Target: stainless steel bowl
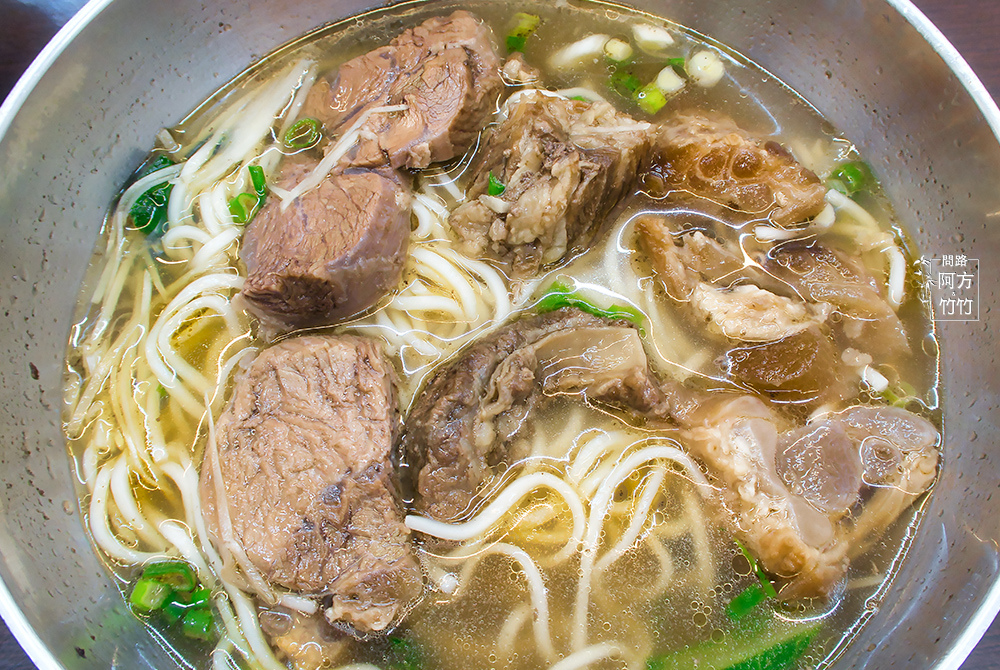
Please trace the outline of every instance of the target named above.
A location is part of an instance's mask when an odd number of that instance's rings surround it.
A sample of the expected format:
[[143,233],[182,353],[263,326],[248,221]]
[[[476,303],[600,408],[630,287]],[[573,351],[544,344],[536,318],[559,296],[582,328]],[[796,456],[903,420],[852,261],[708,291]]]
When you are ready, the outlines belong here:
[[[369,7],[368,0],[273,2],[246,0],[146,2],[139,0],[93,0],[48,46],[0,109],[0,210],[5,216],[0,265],[4,270],[0,333],[7,352],[0,364],[2,424],[0,511],[0,612],[35,663],[43,668],[121,667],[131,669],[177,665],[124,606],[83,531],[60,427],[62,361],[78,288],[108,202],[147,150],[161,125],[177,120],[256,57],[314,27]],[[942,477],[892,588],[872,605],[870,620],[835,666],[841,668],[957,668],[1000,609],[998,546],[1000,539],[1000,461],[990,454],[999,431],[1000,364],[995,358],[998,315],[993,309],[1000,252],[1000,113],[970,69],[943,37],[907,0],[635,0],[638,7],[667,16],[735,47],[791,85],[857,142],[879,172],[900,216],[926,255],[963,254],[981,261],[978,322],[940,323],[946,450]]]

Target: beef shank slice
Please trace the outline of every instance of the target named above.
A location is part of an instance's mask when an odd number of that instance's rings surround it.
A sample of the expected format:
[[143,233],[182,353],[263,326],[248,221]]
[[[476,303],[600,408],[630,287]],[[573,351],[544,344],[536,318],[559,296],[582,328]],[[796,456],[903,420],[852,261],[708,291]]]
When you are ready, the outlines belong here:
[[[286,206],[277,198],[271,198],[246,231],[241,255],[247,267],[247,278],[241,293],[250,309],[269,326],[287,329],[335,323],[372,306],[399,283],[409,242],[409,192],[400,182],[399,175],[387,171],[350,170],[333,174]],[[313,166],[304,163],[291,165],[279,183],[286,188],[293,188]]]
[[503,87],[490,30],[469,12],[457,11],[446,17],[434,17],[402,33],[387,45],[343,63],[332,81],[321,79],[310,92],[302,115],[319,118],[329,130],[353,123],[366,111],[382,106],[407,105],[405,112],[373,113],[362,125],[361,139],[347,157],[348,163],[358,166],[376,166],[387,162],[394,167],[420,168],[461,155],[469,148],[493,111]]
[[356,336],[310,336],[288,339],[263,351],[236,383],[231,400],[216,424],[217,459],[210,447],[202,467],[201,490],[208,526],[221,541],[227,525],[253,566],[272,584],[306,595],[325,596],[329,601],[325,613],[330,621],[346,622],[361,632],[380,631],[397,622],[421,592],[421,577],[404,523],[389,457],[398,422],[392,368],[374,341]]
[[[509,263],[516,276],[532,276],[542,265],[561,260],[574,245],[584,244],[633,185],[650,146],[650,124],[636,121],[604,102],[582,102],[536,91],[525,91],[508,101],[508,117],[490,134],[472,166],[473,179],[467,193],[468,201],[454,211],[449,219],[464,252],[473,257],[487,256]],[[506,186],[501,196],[489,196],[491,174]]]

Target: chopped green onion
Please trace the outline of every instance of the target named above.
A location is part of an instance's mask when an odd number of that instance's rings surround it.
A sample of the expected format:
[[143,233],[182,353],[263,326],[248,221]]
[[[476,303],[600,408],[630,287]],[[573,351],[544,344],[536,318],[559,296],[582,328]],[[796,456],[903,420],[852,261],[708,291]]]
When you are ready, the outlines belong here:
[[584,96],[580,95],[578,95],[570,97],[570,100],[578,101],[583,102],[590,102],[592,101],[588,98]]
[[260,198],[264,198],[267,192],[266,182],[264,172],[262,167],[255,165],[250,165],[248,169],[253,187],[255,192]]
[[736,630],[726,633],[721,640],[704,642],[681,650],[652,657],[647,660],[646,670],[672,670],[682,668],[715,668],[721,670],[786,670],[793,668],[807,650],[820,627],[817,621],[794,624],[775,622],[769,618],[744,622]]
[[676,57],[667,59],[667,64],[675,70],[678,74],[682,76],[686,76],[686,63],[685,58],[681,57]]
[[[843,164],[832,171],[828,183],[830,187],[840,191],[846,195],[852,196],[861,191],[868,190],[874,182],[874,178],[868,165],[862,161],[854,161]],[[833,182],[839,182],[836,186]],[[837,187],[842,185],[843,189]]]
[[850,195],[847,187],[840,179],[829,178],[827,181],[827,187],[840,193],[846,196]]
[[423,653],[419,646],[414,642],[408,639],[396,636],[389,637],[389,648],[390,646],[388,668],[390,670],[421,670],[423,667]]
[[605,43],[604,48],[604,53],[606,60],[612,64],[618,65],[629,62],[633,54],[633,49],[629,43],[618,38],[612,38]]
[[562,282],[555,282],[537,304],[535,309],[540,313],[545,313],[565,307],[574,307],[592,315],[610,319],[624,319],[640,326],[644,319],[643,314],[633,307],[614,305],[604,308],[595,305],[582,297]]
[[763,586],[758,582],[754,582],[736,596],[727,604],[726,609],[727,615],[733,620],[737,620],[745,616],[768,598]]
[[252,220],[258,210],[262,200],[260,197],[255,194],[244,192],[232,199],[229,204],[229,209],[233,217],[234,222],[241,224],[245,224]]
[[284,137],[284,144],[290,148],[299,149],[310,148],[319,142],[321,138],[320,124],[318,120],[314,118],[307,117],[299,120],[289,128]]
[[526,43],[526,38],[524,37],[512,35],[508,35],[506,39],[506,45],[507,51],[511,53],[516,52],[521,52],[524,50]]
[[767,575],[759,565],[758,561],[751,555],[749,551],[740,541],[734,540],[743,555],[749,562],[756,574],[767,596],[775,599],[778,595]]
[[145,612],[150,612],[161,608],[172,592],[171,586],[155,579],[143,577],[135,585],[129,599],[130,604],[135,608]]
[[612,90],[624,97],[631,98],[640,87],[641,83],[637,76],[625,70],[616,70],[611,76],[609,80],[609,85]]
[[172,184],[165,182],[152,187],[137,199],[131,208],[129,214],[135,228],[147,235],[159,228],[167,221],[167,206],[172,188]]
[[635,99],[639,107],[649,115],[653,115],[660,111],[667,103],[667,99],[663,92],[653,84],[648,84],[636,92]]
[[157,393],[161,400],[167,400],[169,397],[169,393],[165,387],[161,384],[157,384]]
[[142,579],[153,579],[170,586],[180,591],[189,592],[197,586],[197,579],[192,567],[186,561],[170,560],[148,564],[144,569]]
[[515,24],[514,28],[506,35],[506,45],[508,52],[519,52],[524,50],[527,38],[531,36],[537,29],[540,24],[540,18],[539,16],[521,12],[516,12],[513,17]]
[[193,609],[185,614],[182,623],[182,632],[187,637],[204,641],[211,641],[214,637],[214,633],[213,629],[214,621],[214,615],[210,609],[198,608],[200,609]]
[[493,196],[500,196],[505,192],[506,186],[493,175],[492,170],[488,176],[488,195]]

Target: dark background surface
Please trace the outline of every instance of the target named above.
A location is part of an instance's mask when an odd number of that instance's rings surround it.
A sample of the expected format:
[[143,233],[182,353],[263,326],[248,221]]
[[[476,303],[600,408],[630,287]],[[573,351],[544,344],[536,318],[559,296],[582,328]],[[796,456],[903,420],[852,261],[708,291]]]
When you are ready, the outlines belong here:
[[[976,72],[995,99],[1000,99],[1000,0],[912,0],[932,20],[958,49]],[[0,99],[5,98],[23,71],[46,43],[83,3],[82,0],[0,0]],[[981,670],[1000,667],[1000,618],[992,626],[963,666],[962,670]],[[4,625],[0,621],[0,670],[30,670],[34,667]]]

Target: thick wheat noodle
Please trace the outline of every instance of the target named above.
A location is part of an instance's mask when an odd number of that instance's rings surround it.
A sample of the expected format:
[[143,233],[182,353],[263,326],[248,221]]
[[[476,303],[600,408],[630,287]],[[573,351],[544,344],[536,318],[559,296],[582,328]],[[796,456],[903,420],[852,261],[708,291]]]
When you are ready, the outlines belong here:
[[641,485],[639,498],[634,507],[634,511],[628,527],[620,537],[617,543],[603,555],[595,564],[595,569],[599,572],[603,572],[632,548],[646,524],[652,504],[657,495],[667,473],[666,468],[657,468],[643,480]]
[[126,564],[138,565],[158,555],[157,553],[138,551],[125,546],[115,536],[109,525],[109,517],[107,504],[110,493],[110,483],[113,465],[106,463],[99,468],[96,475],[89,507],[89,518],[91,533],[95,541],[102,550],[111,557]]
[[676,447],[663,445],[644,447],[626,456],[602,482],[591,499],[591,508],[582,549],[580,575],[573,618],[572,645],[573,649],[582,649],[586,643],[590,591],[592,587],[592,573],[605,517],[615,492],[620,485],[640,467],[652,461],[663,460],[675,463],[682,467],[688,479],[707,492],[710,486],[704,476],[687,454]]
[[518,564],[527,582],[534,619],[533,627],[539,652],[550,662],[556,657],[551,638],[549,615],[548,592],[541,573],[529,554],[521,548],[505,543],[496,543],[470,554],[462,551],[440,557],[444,560],[466,561],[463,566],[458,588],[462,588],[461,584],[468,584],[471,574],[482,560],[491,555],[498,554],[507,556]]
[[509,614],[500,630],[495,647],[498,651],[502,653],[504,658],[508,658],[513,650],[515,638],[520,630],[531,617],[532,613],[531,606],[526,603],[521,603],[514,608]]
[[147,520],[142,514],[134,497],[130,481],[130,472],[126,458],[124,454],[116,460],[112,470],[110,481],[110,488],[115,504],[124,520],[141,541],[159,551],[164,551],[166,539]]
[[577,550],[584,531],[585,518],[583,506],[578,496],[566,482],[551,473],[532,473],[517,478],[501,491],[489,505],[468,521],[455,524],[451,524],[409,514],[404,521],[411,530],[442,539],[465,541],[478,537],[493,527],[516,505],[528,494],[542,487],[549,488],[560,494],[568,505],[573,519],[573,531],[569,540],[559,554],[571,554]]

